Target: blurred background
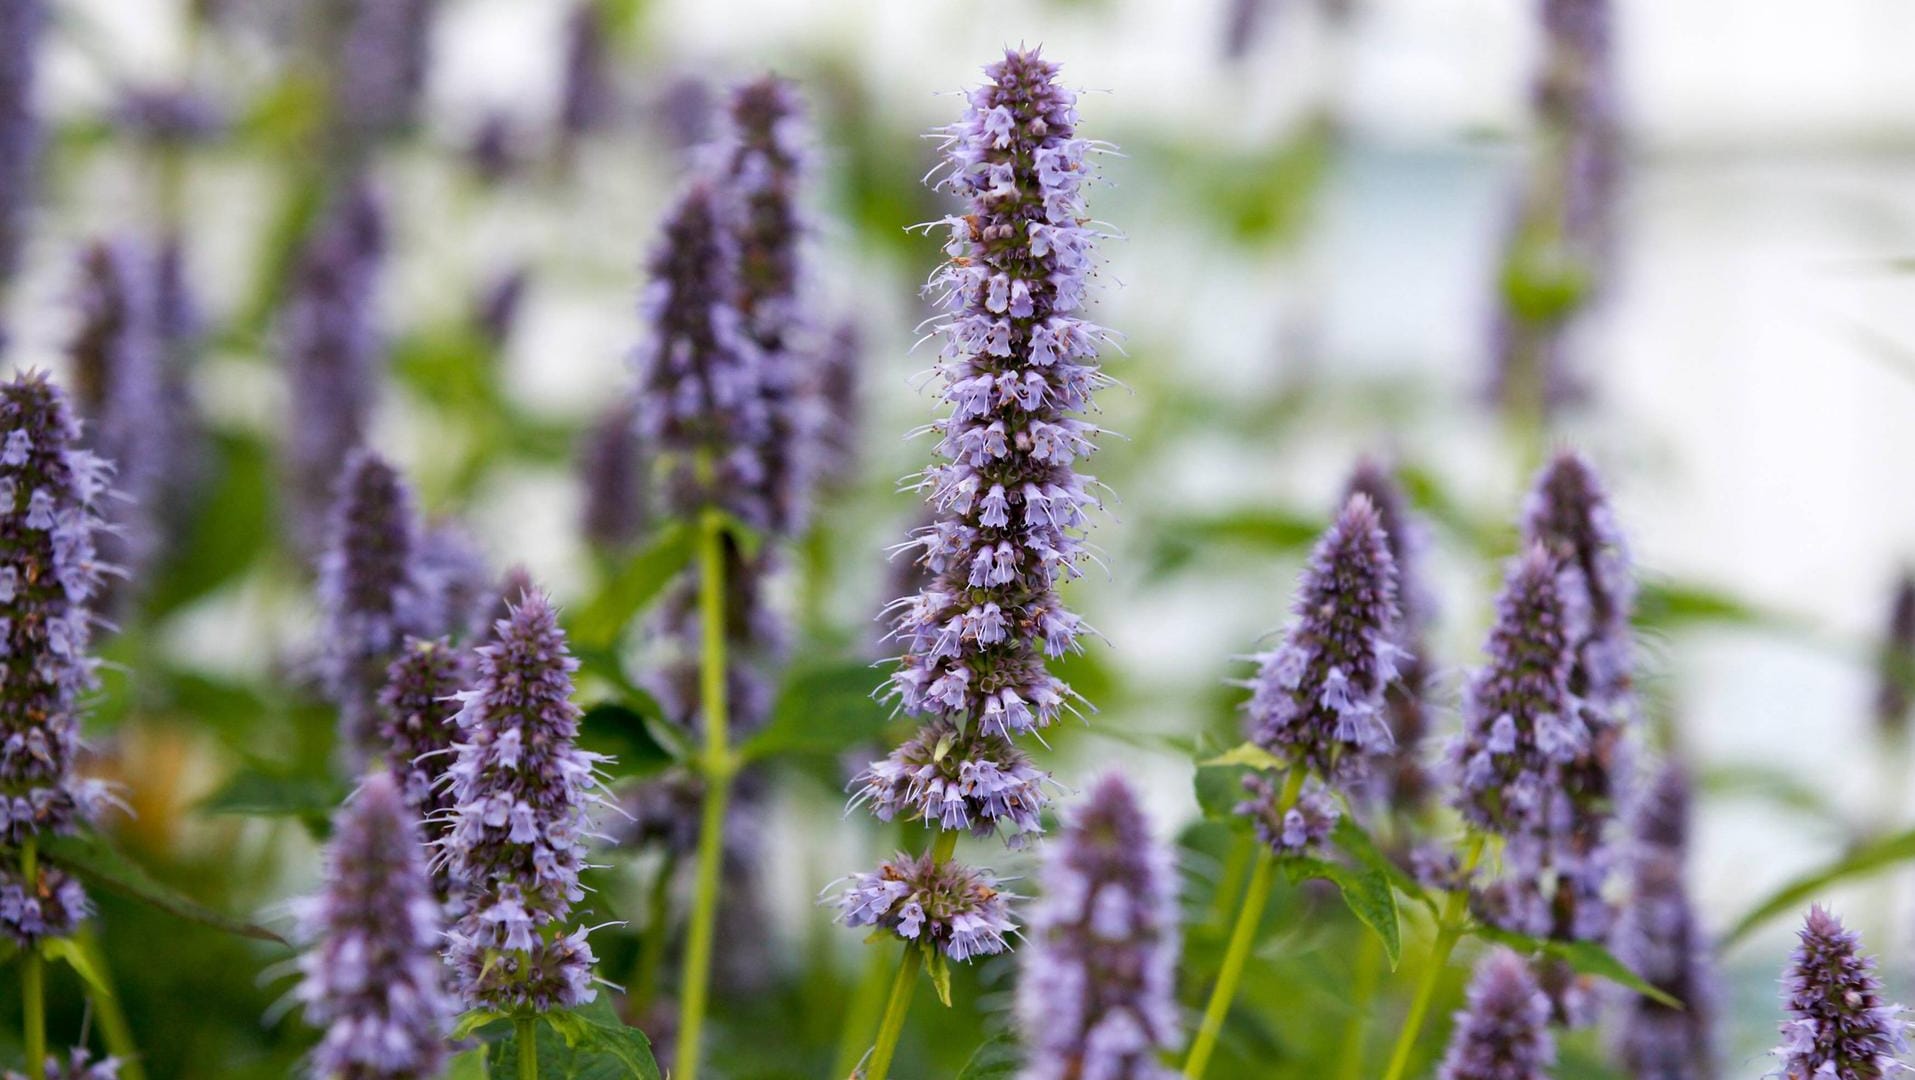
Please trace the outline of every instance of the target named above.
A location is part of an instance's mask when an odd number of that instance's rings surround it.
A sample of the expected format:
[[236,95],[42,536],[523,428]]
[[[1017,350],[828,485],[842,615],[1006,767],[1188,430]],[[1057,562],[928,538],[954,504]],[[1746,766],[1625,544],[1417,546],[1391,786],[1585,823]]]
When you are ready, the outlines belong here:
[[[730,83],[772,70],[798,82],[818,130],[812,289],[821,313],[848,315],[861,330],[859,464],[778,599],[796,628],[790,671],[838,690],[880,651],[874,617],[897,575],[884,556],[919,514],[896,480],[922,466],[930,444],[902,438],[930,418],[918,287],[940,258],[938,241],[904,231],[951,208],[919,183],[964,88],[1006,44],[1040,44],[1084,93],[1082,134],[1118,145],[1090,204],[1124,239],[1107,245],[1095,318],[1124,333],[1095,471],[1122,497],[1095,535],[1108,563],[1069,594],[1109,639],[1071,666],[1096,716],[1055,733],[1045,760],[1071,788],[1112,767],[1143,779],[1161,832],[1184,837],[1190,904],[1199,912],[1223,858],[1192,797],[1190,756],[1200,737],[1232,743],[1242,656],[1283,623],[1300,559],[1359,454],[1392,457],[1433,523],[1440,697],[1450,704],[1477,652],[1523,488],[1545,445],[1583,448],[1607,475],[1645,585],[1640,679],[1652,743],[1691,762],[1703,787],[1691,882],[1710,928],[1721,931],[1772,889],[1905,819],[1907,760],[1874,717],[1880,653],[1897,576],[1915,553],[1915,500],[1900,495],[1915,444],[1915,169],[1915,8],[1899,0],[1615,2],[1612,22],[1617,174],[1601,273],[1557,360],[1581,390],[1539,425],[1493,397],[1508,233],[1551,140],[1534,88],[1549,45],[1530,4],[1483,0],[999,0],[837,3],[611,0],[590,9],[604,57],[603,111],[568,135],[560,122],[579,10],[558,0],[439,0],[418,119],[371,159],[393,230],[378,306],[387,361],[371,438],[414,478],[428,513],[465,520],[496,567],[521,561],[568,606],[589,602],[606,571],[580,536],[575,444],[605,402],[631,388],[641,262],[674,187]],[[141,610],[101,644],[110,666],[91,730],[135,813],[110,831],[155,876],[215,908],[273,923],[317,873],[309,807],[234,792],[236,779],[323,775],[325,717],[298,685],[317,627],[307,582],[286,550],[272,445],[295,401],[277,359],[276,284],[324,188],[326,95],[307,49],[325,2],[54,0],[37,94],[50,134],[21,267],[6,302],[6,364],[68,372],[82,247],[95,238],[176,227],[207,330],[190,385],[208,437],[198,514]],[[842,811],[843,762],[820,754],[776,771],[762,841],[765,948],[721,999],[714,1067],[731,1077],[829,1076],[868,964],[859,934],[832,926],[817,894],[901,838]],[[285,1076],[312,1036],[274,1011],[278,952],[103,895],[100,930],[153,1077]],[[1351,929],[1306,889],[1271,912],[1291,922],[1253,969],[1251,999],[1269,1015],[1230,1033],[1214,1075],[1311,1075],[1325,1036],[1297,1016],[1342,1007]],[[948,1076],[1005,1017],[1013,962],[999,957],[962,973],[955,1010],[919,1001],[901,1075]],[[1727,950],[1726,1076],[1767,1072],[1787,918]],[[1905,873],[1827,893],[1882,957],[1894,993],[1915,993],[1915,917]],[[653,863],[614,856],[600,895],[616,917],[642,904]],[[504,277],[525,284],[507,332],[488,338],[473,315]],[[1594,1039],[1568,1047],[1564,1076],[1603,1076]],[[79,1025],[78,988],[56,982],[56,1031]],[[1192,930],[1189,977],[1215,962],[1219,941]],[[606,965],[631,964],[633,932],[609,930]],[[978,848],[1010,875],[1027,872],[1029,857]]]

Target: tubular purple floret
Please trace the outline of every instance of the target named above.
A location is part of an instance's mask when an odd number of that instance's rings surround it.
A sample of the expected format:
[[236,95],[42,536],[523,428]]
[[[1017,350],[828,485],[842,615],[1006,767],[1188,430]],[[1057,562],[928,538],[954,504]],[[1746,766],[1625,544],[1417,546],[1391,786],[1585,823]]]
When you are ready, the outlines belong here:
[[1874,959],[1861,952],[1859,937],[1823,906],[1812,906],[1783,979],[1784,1006],[1791,1017],[1780,1026],[1784,1043],[1773,1052],[1782,1061],[1781,1080],[1875,1080],[1909,1071],[1902,1058],[1908,1051],[1903,1007],[1883,1001]]

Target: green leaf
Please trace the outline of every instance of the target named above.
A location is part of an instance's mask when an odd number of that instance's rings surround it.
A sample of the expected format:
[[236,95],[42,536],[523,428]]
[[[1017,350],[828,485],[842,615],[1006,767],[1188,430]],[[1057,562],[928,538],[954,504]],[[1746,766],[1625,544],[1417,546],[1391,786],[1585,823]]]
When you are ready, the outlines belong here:
[[1376,934],[1383,946],[1393,971],[1399,962],[1401,946],[1399,915],[1391,882],[1386,874],[1371,868],[1353,869],[1331,862],[1306,856],[1285,856],[1279,861],[1292,883],[1308,878],[1322,878],[1336,884],[1345,903],[1355,917]]
[[48,938],[39,943],[39,952],[49,961],[66,963],[84,980],[95,994],[107,998],[114,997],[112,988],[104,973],[96,966],[92,957],[72,938]]
[[1380,850],[1366,830],[1348,814],[1343,814],[1332,832],[1332,840],[1340,849],[1366,867],[1383,874],[1395,889],[1411,899],[1424,904],[1434,915],[1439,907],[1437,900],[1424,886]]
[[1865,842],[1827,865],[1791,880],[1755,906],[1738,920],[1721,939],[1719,948],[1728,949],[1753,930],[1777,915],[1795,910],[1804,902],[1837,882],[1861,877],[1887,870],[1915,857],[1915,829]]
[[618,702],[603,702],[586,708],[581,718],[578,743],[583,749],[610,757],[604,768],[614,778],[642,777],[658,773],[679,759],[673,748],[660,741],[654,730],[654,725],[662,723],[662,718]]
[[1194,770],[1193,787],[1196,800],[1205,817],[1247,828],[1247,820],[1234,813],[1234,807],[1245,798],[1244,778],[1256,771],[1247,766],[1241,765],[1216,766],[1200,765]]
[[785,682],[768,725],[739,748],[740,758],[749,760],[784,754],[830,755],[881,737],[889,719],[889,710],[872,696],[883,680],[883,676],[863,661],[848,661],[794,670]]
[[460,1015],[450,1036],[450,1041],[457,1042],[470,1037],[478,1030],[492,1023],[511,1020],[508,1014],[486,1009],[472,1009]]
[[214,436],[208,459],[216,473],[204,479],[181,541],[165,558],[164,565],[146,578],[152,586],[141,602],[147,618],[159,618],[207,594],[246,571],[262,553],[275,530],[271,517],[275,484],[272,454],[264,442],[251,436],[224,434]]
[[1823,789],[1808,783],[1786,769],[1754,763],[1729,763],[1711,766],[1702,770],[1698,781],[1702,791],[1710,796],[1751,798],[1770,802],[1793,813],[1812,816],[1846,831],[1851,827],[1845,815],[1827,796]]
[[956,1080],[1005,1080],[1016,1075],[1022,1063],[1022,1053],[1017,1039],[1012,1032],[1001,1032],[989,1038],[976,1049],[957,1075]]
[[927,957],[925,966],[939,1000],[944,1007],[948,1008],[952,1007],[951,984],[951,975],[948,961],[942,950],[928,945],[924,947]]
[[152,878],[147,871],[99,837],[87,834],[43,837],[41,844],[42,853],[52,862],[96,884],[191,922],[253,939],[273,942],[291,948],[285,939],[267,928],[211,910]]
[[205,813],[263,816],[289,816],[325,822],[349,793],[343,785],[327,777],[294,775],[264,763],[254,763],[235,772],[226,782],[200,802],[198,809]]
[[1262,771],[1282,771],[1286,765],[1262,747],[1247,741],[1220,755],[1199,762],[1200,767],[1247,766]]
[[1204,515],[1195,515],[1153,522],[1151,532],[1156,537],[1150,556],[1149,573],[1155,577],[1174,572],[1192,561],[1200,553],[1221,545],[1263,553],[1290,553],[1309,549],[1327,524],[1320,515],[1295,512],[1277,508],[1255,507]]
[[586,649],[607,649],[619,638],[636,616],[643,612],[692,561],[696,546],[695,532],[678,521],[664,528],[633,556],[611,580],[604,583],[593,601],[571,619],[570,634]]
[[[575,1010],[561,1010],[542,1014],[537,1027],[537,1049],[541,1076],[570,1080],[660,1080],[661,1075],[644,1034],[620,1022],[606,994],[602,992],[590,1003]],[[513,1075],[518,1056],[516,1029],[492,1045],[487,1059],[495,1073],[502,1076]]]
[[449,1062],[443,1080],[490,1080],[490,1073],[487,1063],[487,1047],[479,1046],[462,1052],[454,1056]]
[[1715,587],[1666,579],[1644,581],[1639,592],[1634,620],[1638,626],[1665,629],[1677,629],[1701,625],[1716,625],[1777,628],[1782,629],[1801,628],[1801,621],[1773,612],[1763,610]]
[[1476,936],[1526,953],[1547,955],[1562,960],[1577,972],[1606,979],[1671,1008],[1685,1008],[1680,1000],[1643,980],[1601,945],[1591,942],[1570,942],[1540,939],[1478,924],[1472,931]]

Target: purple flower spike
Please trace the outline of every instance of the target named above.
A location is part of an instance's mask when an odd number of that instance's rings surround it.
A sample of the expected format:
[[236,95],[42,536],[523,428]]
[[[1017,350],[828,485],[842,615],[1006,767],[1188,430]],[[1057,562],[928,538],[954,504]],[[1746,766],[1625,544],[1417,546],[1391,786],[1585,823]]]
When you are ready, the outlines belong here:
[[43,864],[37,868],[38,881],[30,885],[25,882],[18,866],[0,867],[0,933],[20,948],[31,948],[44,939],[70,937],[93,911],[92,905],[79,881],[58,867]]
[[43,135],[34,96],[42,36],[48,20],[43,0],[11,0],[0,8],[0,289],[13,278],[24,243],[35,195]]
[[487,345],[496,352],[506,347],[519,323],[531,281],[531,270],[523,264],[500,270],[480,290],[473,305],[472,322]]
[[87,655],[93,621],[89,607],[101,585],[102,568],[94,549],[110,466],[80,447],[80,428],[63,393],[40,372],[28,372],[0,385],[0,666],[0,844],[14,846],[43,831],[66,831],[95,813],[106,802],[103,786],[76,778],[71,771],[79,748],[79,700],[94,684],[94,661]]
[[281,321],[290,403],[288,457],[295,547],[303,553],[315,553],[323,542],[324,523],[336,480],[350,452],[364,442],[375,401],[382,345],[374,301],[386,245],[384,214],[370,186],[362,180],[351,185],[318,226],[298,260]]
[[[446,829],[454,797],[442,779],[452,765],[458,707],[456,696],[472,684],[470,654],[452,647],[445,638],[430,641],[408,638],[388,669],[386,684],[379,694],[380,726],[378,734],[388,769],[414,814],[426,822],[428,841],[436,846]],[[435,866],[435,890],[442,899],[450,896],[449,867],[442,861]]]
[[[118,1059],[109,1057],[94,1061],[89,1050],[75,1046],[64,1060],[50,1053],[45,1060],[45,1080],[120,1080],[120,1063]],[[5,1074],[5,1080],[26,1080],[23,1074],[9,1070]]]
[[1908,1050],[1902,1006],[1883,1003],[1874,959],[1861,953],[1859,937],[1820,905],[1812,906],[1783,979],[1785,1007],[1791,1017],[1780,1026],[1784,1042],[1774,1053],[1782,1061],[1781,1080],[1877,1080],[1909,1070],[1901,1058]]
[[484,644],[496,642],[512,617],[513,610],[521,604],[526,596],[539,591],[527,567],[521,564],[513,564],[501,575],[495,589],[489,595],[489,603],[478,614],[469,634],[474,641]]
[[431,633],[461,637],[466,636],[470,627],[490,612],[494,586],[492,570],[475,537],[455,520],[441,520],[432,524],[419,538],[412,573],[426,605],[424,619]]
[[1333,525],[1318,542],[1303,573],[1293,605],[1295,620],[1278,649],[1258,657],[1259,671],[1249,684],[1253,694],[1247,706],[1247,725],[1253,740],[1273,753],[1335,784],[1365,776],[1370,761],[1394,745],[1383,710],[1384,690],[1397,674],[1398,634],[1397,570],[1376,508],[1365,494],[1352,495]]
[[1114,774],[1096,784],[1047,853],[1042,880],[1043,899],[1032,910],[1016,1011],[1028,1050],[1026,1080],[1081,1080],[1088,1077],[1165,1080],[1174,1075],[1158,1058],[1177,1042],[1176,967],[1179,952],[1176,872],[1169,849],[1156,841],[1129,785]]
[[1907,732],[1911,694],[1911,687],[1915,687],[1915,572],[1904,570],[1897,581],[1890,612],[1890,617],[1879,655],[1879,680],[1874,703],[1874,714],[1878,730],[1884,734],[1898,737]]
[[810,395],[818,418],[815,444],[817,483],[828,492],[842,491],[856,483],[863,409],[861,386],[864,343],[857,324],[847,319],[837,324],[827,336],[816,360]]
[[442,983],[440,906],[432,890],[414,813],[392,776],[372,773],[338,814],[333,839],[327,849],[324,891],[299,905],[302,933],[312,944],[299,963],[303,978],[297,992],[309,1023],[325,1033],[312,1055],[310,1075],[316,1080],[343,1077],[392,1080],[425,1080],[440,1074],[455,1008]]
[[853,780],[854,804],[869,802],[873,815],[882,821],[919,819],[939,829],[966,829],[979,838],[1001,831],[1013,848],[1041,831],[1039,814],[1049,799],[1045,789],[1050,776],[1035,767],[1026,755],[1006,738],[982,736],[964,740],[951,722],[940,719],[928,724],[883,760],[871,764]]
[[733,210],[719,188],[707,180],[693,179],[666,220],[663,239],[650,263],[651,283],[641,303],[653,330],[636,357],[640,383],[639,432],[668,467],[667,504],[684,517],[707,505],[720,505],[755,526],[767,524],[767,512],[760,495],[765,474],[764,454],[769,425],[759,377],[758,353],[732,302],[738,282]]
[[1480,961],[1467,993],[1467,1009],[1458,1013],[1448,1048],[1437,1074],[1438,1080],[1545,1080],[1555,1057],[1554,1042],[1548,1028],[1550,1004],[1524,960],[1506,949],[1497,949]]
[[871,926],[889,930],[907,942],[929,942],[952,960],[963,961],[1000,952],[1007,948],[1006,936],[1016,930],[1009,913],[1009,895],[1001,891],[991,872],[951,862],[935,862],[929,853],[915,858],[902,854],[881,864],[874,872],[854,874],[837,900],[842,921],[849,927]]
[[353,762],[377,748],[374,738],[378,722],[376,698],[385,681],[386,669],[406,636],[429,635],[434,623],[432,598],[417,569],[418,529],[410,491],[395,468],[375,453],[361,450],[352,455],[341,478],[333,515],[330,542],[321,564],[318,592],[325,625],[319,668],[325,692],[341,711],[342,742]]
[[1374,506],[1398,575],[1397,673],[1385,689],[1385,713],[1394,743],[1386,761],[1377,768],[1377,792],[1393,813],[1413,819],[1425,812],[1436,785],[1421,755],[1431,719],[1426,698],[1430,674],[1425,637],[1435,619],[1435,601],[1422,572],[1422,561],[1429,542],[1427,523],[1409,510],[1400,485],[1389,470],[1374,460],[1363,459],[1348,480],[1345,498],[1362,493]]
[[580,448],[578,466],[582,490],[581,532],[594,547],[609,554],[627,550],[638,540],[645,527],[646,464],[637,430],[636,404],[629,400],[620,400],[607,409],[587,433]]
[[815,464],[810,460],[813,420],[803,395],[808,357],[800,351],[805,329],[801,306],[802,242],[808,230],[797,203],[809,164],[810,138],[801,100],[791,83],[768,75],[741,85],[729,102],[727,138],[721,147],[727,186],[739,205],[734,228],[738,255],[736,306],[757,351],[767,430],[760,495],[771,531],[786,536],[802,531]]
[[1456,774],[1455,802],[1462,815],[1474,825],[1506,837],[1534,837],[1548,834],[1558,767],[1575,759],[1587,743],[1587,733],[1568,683],[1573,662],[1571,613],[1565,596],[1567,575],[1544,548],[1534,547],[1512,563],[1497,602],[1497,615],[1486,646],[1489,662],[1469,680],[1464,697],[1464,731],[1450,747],[1450,762]]
[[915,598],[899,602],[893,627],[905,651],[890,688],[907,713],[967,717],[986,735],[1016,735],[1053,723],[1071,698],[1070,688],[1047,670],[1045,660],[1073,650],[1084,627],[1057,597],[1056,585],[1079,574],[1087,512],[1098,504],[1075,463],[1095,450],[1096,426],[1078,418],[1104,379],[1094,355],[1108,332],[1079,318],[1092,265],[1093,232],[1082,225],[1090,143],[1076,137],[1076,95],[1057,83],[1058,68],[1033,52],[1011,52],[986,70],[990,81],[971,93],[964,118],[945,130],[943,186],[967,199],[967,214],[948,219],[950,261],[932,277],[929,289],[943,313],[936,326],[946,342],[937,366],[950,414],[933,424],[943,462],[925,469],[920,485],[938,518],[908,545],[936,579]]
[[1700,925],[1684,882],[1688,843],[1690,790],[1686,772],[1677,765],[1664,766],[1635,811],[1630,859],[1631,898],[1614,933],[1613,949],[1629,969],[1684,1004],[1677,1010],[1635,993],[1624,994],[1624,1018],[1618,1040],[1619,1055],[1634,1076],[1666,1080],[1707,1080],[1717,1075],[1715,1048],[1716,982],[1706,933]]
[[344,23],[335,70],[334,93],[334,117],[355,140],[358,136],[395,134],[416,125],[428,73],[430,33],[436,0],[350,0],[343,15]]
[[564,27],[564,60],[558,119],[560,131],[569,140],[603,129],[614,120],[616,102],[610,72],[606,30],[600,5],[594,0],[579,0],[570,11]]
[[211,142],[223,134],[229,122],[226,113],[215,101],[186,85],[156,84],[124,88],[113,110],[113,121],[120,130],[154,144],[184,146]]
[[584,893],[578,880],[592,823],[590,806],[602,800],[596,755],[576,748],[580,712],[571,700],[576,662],[569,653],[553,607],[542,592],[527,592],[498,629],[497,641],[479,648],[475,688],[460,695],[459,738],[446,780],[454,803],[442,845],[452,876],[466,887],[468,908],[449,933],[449,956],[462,995],[470,1006],[506,1011],[576,1006],[591,1000],[593,955],[582,929],[567,933],[562,926]]

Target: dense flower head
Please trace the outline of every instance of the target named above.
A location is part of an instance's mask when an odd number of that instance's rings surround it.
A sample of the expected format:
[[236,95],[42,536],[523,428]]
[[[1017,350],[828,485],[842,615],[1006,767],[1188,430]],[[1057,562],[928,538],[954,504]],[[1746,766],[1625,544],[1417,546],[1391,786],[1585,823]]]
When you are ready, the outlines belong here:
[[375,452],[360,450],[351,457],[339,482],[327,548],[321,563],[318,593],[324,623],[319,669],[325,691],[340,710],[342,739],[352,759],[377,749],[373,737],[378,723],[376,698],[385,680],[387,666],[407,635],[425,636],[434,624],[432,596],[417,572],[418,527],[409,488],[396,469]]
[[1330,836],[1341,816],[1341,810],[1334,796],[1319,780],[1312,778],[1305,782],[1291,806],[1281,806],[1278,785],[1272,778],[1261,773],[1253,773],[1244,777],[1243,786],[1248,797],[1233,807],[1233,813],[1251,819],[1257,839],[1279,854],[1300,854],[1320,847]]
[[1169,849],[1154,839],[1130,785],[1114,774],[1097,783],[1072,813],[1060,837],[1048,847],[1041,881],[1042,897],[1032,910],[1017,997],[1017,1013],[1029,1053],[1023,1076],[1031,1080],[1162,1080],[1173,1075],[1157,1058],[1177,1040],[1176,969],[1179,950],[1176,872]]
[[[46,1055],[44,1077],[48,1080],[120,1080],[120,1063],[117,1058],[108,1057],[95,1061],[90,1051],[82,1047],[73,1047],[64,1059],[54,1054]],[[9,1070],[5,1074],[5,1080],[25,1080],[24,1074]]]
[[1524,959],[1509,950],[1499,949],[1486,955],[1478,964],[1467,993],[1467,1008],[1457,1014],[1448,1048],[1437,1074],[1438,1080],[1545,1080],[1555,1057],[1554,1042],[1548,1027],[1550,1005]]
[[1255,742],[1292,764],[1334,781],[1364,776],[1370,761],[1394,745],[1383,710],[1385,689],[1395,677],[1399,643],[1396,566],[1375,505],[1361,493],[1352,496],[1313,550],[1293,602],[1295,620],[1277,649],[1258,657],[1259,671],[1248,684],[1253,694],[1246,707],[1248,732]]
[[727,111],[727,134],[720,145],[727,188],[738,204],[733,226],[738,257],[735,301],[745,330],[756,345],[767,432],[759,495],[773,533],[794,534],[803,528],[813,474],[812,445],[815,421],[804,393],[810,360],[801,291],[804,265],[801,255],[807,228],[799,208],[799,195],[808,173],[810,138],[802,101],[792,83],[767,75],[742,84],[732,92]]
[[1631,991],[1623,996],[1625,1011],[1617,1040],[1619,1054],[1634,1076],[1657,1080],[1705,1080],[1717,1074],[1714,1045],[1715,981],[1708,937],[1701,926],[1685,885],[1690,792],[1686,771],[1673,763],[1661,769],[1634,811],[1629,861],[1630,897],[1614,933],[1613,952],[1636,974],[1684,1004],[1677,1010]]
[[927,942],[954,960],[962,961],[1003,951],[1007,947],[1006,936],[1016,931],[1009,912],[1009,897],[989,871],[971,868],[954,861],[938,862],[928,852],[916,858],[902,853],[880,864],[876,871],[854,874],[837,899],[841,920],[850,927],[871,926],[891,931],[907,942]]
[[522,564],[512,564],[501,574],[494,588],[488,595],[488,603],[476,613],[471,630],[471,639],[481,644],[494,642],[511,622],[513,611],[527,595],[538,591],[538,587],[527,568]]
[[1409,509],[1403,491],[1391,471],[1374,459],[1364,458],[1347,481],[1345,499],[1361,493],[1374,505],[1396,571],[1398,608],[1396,673],[1385,688],[1384,711],[1393,742],[1386,760],[1378,764],[1375,777],[1378,794],[1394,812],[1414,816],[1422,812],[1436,786],[1422,758],[1423,743],[1431,722],[1426,694],[1431,675],[1425,636],[1434,620],[1435,603],[1422,572],[1422,561],[1429,542],[1427,524]]
[[28,948],[45,939],[69,937],[92,912],[92,905],[79,881],[69,873],[55,866],[41,864],[36,869],[37,882],[26,883],[19,867],[10,865],[0,869],[0,934],[19,947]]
[[[380,714],[379,743],[387,768],[414,814],[426,822],[429,842],[437,842],[446,826],[453,795],[441,780],[452,763],[452,748],[456,734],[457,695],[471,684],[471,655],[452,646],[447,639],[423,640],[408,637],[391,663],[379,699]],[[449,894],[448,866],[440,860],[435,867],[435,887],[441,898]]]
[[882,821],[919,819],[939,829],[965,829],[980,837],[1001,831],[1013,846],[1041,831],[1040,812],[1048,800],[1049,775],[1035,767],[1024,753],[1002,735],[963,739],[955,725],[944,719],[927,724],[884,759],[871,764],[852,781],[854,804],[868,802],[874,815]]
[[1053,722],[1072,696],[1044,661],[1076,649],[1083,626],[1057,596],[1057,584],[1081,573],[1087,510],[1098,503],[1074,463],[1093,452],[1097,426],[1079,418],[1104,380],[1094,358],[1106,331],[1079,318],[1093,262],[1082,193],[1091,143],[1076,136],[1076,95],[1058,83],[1058,68],[1034,52],[1012,51],[985,70],[989,81],[969,94],[964,118],[944,130],[942,186],[967,199],[967,213],[949,218],[948,262],[930,279],[944,345],[937,367],[948,415],[932,424],[941,461],[926,469],[919,484],[938,517],[907,544],[936,578],[922,592],[896,604],[895,635],[905,650],[891,687],[905,711],[965,717],[986,735],[1018,734]]
[[1560,766],[1575,759],[1587,742],[1587,732],[1568,684],[1573,663],[1573,617],[1565,595],[1567,574],[1547,550],[1534,546],[1511,563],[1496,605],[1496,617],[1485,648],[1489,662],[1468,680],[1463,701],[1464,730],[1450,746],[1450,763],[1456,774],[1453,799],[1471,824],[1505,836],[1528,837],[1547,835],[1554,814],[1556,773]]
[[327,849],[323,891],[299,905],[301,931],[311,944],[299,962],[303,977],[297,992],[309,1023],[325,1032],[311,1059],[310,1074],[317,1080],[336,1078],[422,1080],[438,1075],[446,1054],[446,1038],[455,1009],[443,986],[441,908],[431,886],[415,814],[392,775],[372,773],[336,816],[333,838]]
[[604,552],[618,552],[632,547],[645,528],[646,464],[637,429],[636,403],[627,398],[613,402],[586,432],[579,449],[578,468],[582,491],[581,532],[590,543]]
[[105,799],[101,785],[74,777],[72,767],[79,748],[79,701],[94,684],[94,663],[87,654],[93,619],[90,608],[100,588],[103,568],[94,548],[110,466],[80,446],[80,427],[63,393],[41,373],[30,371],[0,385],[0,843],[14,845],[43,830],[64,831],[96,811]]
[[701,177],[692,179],[666,218],[662,240],[649,263],[651,280],[641,304],[652,330],[635,358],[640,382],[639,431],[648,446],[666,462],[666,503],[684,516],[706,505],[720,505],[754,526],[767,524],[767,512],[761,496],[769,422],[763,397],[757,348],[732,301],[737,289],[736,209],[719,186]]
[[34,95],[42,39],[48,20],[44,0],[11,0],[0,8],[0,287],[12,279],[17,267],[35,196],[36,179],[43,137]]
[[1905,571],[1898,578],[1891,603],[1889,621],[1880,647],[1878,681],[1874,704],[1874,715],[1878,730],[1886,734],[1900,734],[1907,731],[1912,689],[1915,685],[1915,572]]
[[1861,953],[1859,935],[1844,928],[1839,919],[1822,906],[1812,906],[1783,979],[1784,1004],[1790,1018],[1781,1025],[1783,1043],[1774,1053],[1783,1061],[1779,1075],[1785,1080],[1875,1080],[1908,1070],[1900,1058],[1908,1051],[1902,1006],[1883,1002],[1874,959]]
[[375,303],[380,268],[387,244],[384,212],[370,185],[362,179],[349,184],[317,225],[296,262],[282,314],[281,333],[290,406],[287,445],[294,546],[303,553],[317,552],[323,540],[323,524],[336,479],[350,452],[364,442],[376,396],[382,343]]
[[[160,321],[157,264],[152,252],[126,238],[92,243],[82,255],[78,297],[79,325],[69,347],[75,404],[87,422],[88,443],[104,459],[115,464],[115,489],[124,497],[111,507],[110,529],[98,540],[102,557],[126,572],[125,582],[136,582],[158,543],[155,515],[170,465],[168,456],[177,446],[163,398],[163,366],[167,360]],[[124,596],[126,586],[114,581],[106,590],[114,601]],[[102,609],[115,606],[103,598]]]
[[584,894],[579,880],[594,803],[599,801],[598,756],[576,748],[580,711],[571,699],[576,661],[569,653],[553,607],[542,592],[525,592],[491,643],[479,647],[474,688],[461,693],[455,757],[445,779],[453,801],[442,846],[453,877],[468,890],[468,909],[447,936],[461,991],[471,1005],[496,1009],[570,1007],[591,999],[591,954],[582,930],[566,933],[561,925]]

